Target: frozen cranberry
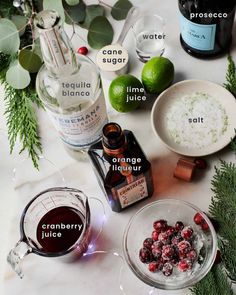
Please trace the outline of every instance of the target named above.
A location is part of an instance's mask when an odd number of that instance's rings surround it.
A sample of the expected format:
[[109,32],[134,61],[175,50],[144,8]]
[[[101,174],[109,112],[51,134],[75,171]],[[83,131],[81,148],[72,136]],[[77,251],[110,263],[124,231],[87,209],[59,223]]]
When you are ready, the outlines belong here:
[[191,245],[188,241],[184,240],[180,242],[179,242],[177,246],[178,249],[181,254],[185,254],[191,251]]
[[194,250],[192,250],[186,254],[186,258],[193,262],[197,259],[197,252]]
[[185,239],[188,240],[192,237],[193,233],[193,229],[189,226],[187,226],[183,228],[181,232],[181,236]]
[[196,213],[194,217],[194,220],[195,224],[200,225],[204,220],[201,214],[200,213]]
[[159,238],[159,242],[160,241],[165,245],[170,243],[170,238],[168,234],[166,233],[168,232],[161,232],[159,235],[158,240]]
[[170,260],[170,262],[173,266],[177,266],[178,264],[178,259],[176,258],[174,258]]
[[182,221],[177,221],[175,225],[175,230],[177,231],[181,231],[184,227],[184,225]]
[[171,260],[173,257],[175,253],[175,252],[174,248],[170,245],[165,245],[164,247],[163,245],[162,252],[162,258],[165,260]]
[[204,231],[208,231],[209,230],[209,226],[207,222],[204,220],[203,221],[201,225],[202,230]]
[[182,259],[184,260],[179,261],[178,265],[178,269],[183,272],[187,272],[186,271],[191,269],[192,268],[192,264],[191,261],[190,261],[186,259]]
[[152,238],[146,238],[143,243],[143,247],[149,249],[150,250],[152,246],[153,242]]
[[152,237],[153,241],[157,241],[159,237],[159,232],[155,230],[152,232]]
[[152,254],[150,250],[146,248],[141,248],[139,252],[139,257],[141,262],[146,263],[150,263],[153,259],[153,258]]
[[77,52],[80,54],[85,55],[87,55],[88,51],[87,47],[83,46],[83,47],[78,48]]
[[207,164],[205,160],[201,158],[197,158],[194,160],[194,164],[195,163],[197,168],[202,169],[206,169],[207,168]]
[[157,248],[162,249],[163,245],[164,244],[160,241],[154,241],[151,248],[154,249],[152,248]]
[[171,240],[172,245],[179,245],[177,244],[183,240],[184,239],[180,236],[182,235],[176,235],[178,236],[174,236]]
[[171,275],[173,271],[173,267],[171,263],[168,262],[164,264],[163,267],[162,271],[165,276],[170,276]]
[[162,249],[160,248],[154,248],[156,247],[152,248],[152,254],[155,259],[159,259],[157,258],[161,257],[162,253]]
[[149,271],[154,272],[156,272],[158,269],[158,263],[153,261],[154,262],[149,263],[148,267],[149,269]]
[[158,220],[153,223],[153,226],[156,231],[160,232],[166,230],[167,226],[167,221],[162,219],[160,220]]
[[170,228],[169,226],[166,232],[170,238],[175,232],[175,228],[170,226]]

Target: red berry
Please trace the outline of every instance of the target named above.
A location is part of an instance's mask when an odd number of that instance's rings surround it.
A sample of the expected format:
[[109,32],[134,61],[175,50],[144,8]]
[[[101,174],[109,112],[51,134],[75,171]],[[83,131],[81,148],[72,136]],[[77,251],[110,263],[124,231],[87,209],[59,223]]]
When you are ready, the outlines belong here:
[[157,241],[153,242],[153,243],[151,248],[154,249],[152,248],[157,248],[162,249],[163,245],[164,244],[160,241]]
[[152,246],[153,242],[152,238],[146,238],[143,243],[143,247],[149,249],[150,250]]
[[209,230],[209,226],[207,222],[204,220],[203,221],[201,225],[202,230],[204,231],[208,231]]
[[175,230],[177,231],[181,231],[184,227],[184,225],[182,221],[177,221],[175,225]]
[[177,246],[178,249],[181,254],[185,254],[191,251],[191,245],[188,241],[184,240],[180,242],[179,242]]
[[160,241],[165,245],[170,243],[170,238],[167,233],[168,232],[161,232],[159,235],[158,240],[159,238],[159,242]]
[[149,270],[149,271],[154,272],[156,272],[158,269],[158,263],[156,262],[151,262],[151,264],[150,262],[148,266]]
[[193,234],[193,230],[190,226],[186,226],[186,228],[185,226],[181,232],[181,236],[185,239],[189,240],[192,236]]
[[170,228],[169,226],[166,232],[168,236],[172,236],[175,232],[175,228],[170,226]]
[[204,219],[200,213],[196,213],[194,217],[194,220],[195,224],[200,225],[204,220]]
[[173,271],[173,267],[172,264],[167,262],[167,263],[164,264],[163,267],[162,271],[165,276],[170,276],[171,275]]
[[194,250],[192,250],[186,254],[186,258],[193,262],[197,259],[197,252]]
[[156,259],[161,257],[162,253],[162,252],[161,248],[153,248],[152,251],[152,255],[155,257],[153,258],[157,258]]
[[171,259],[170,263],[174,266],[177,266],[178,264],[178,259],[176,258],[172,258],[174,259]]
[[183,272],[185,272],[190,269],[192,268],[192,264],[189,260],[185,259],[184,259],[180,261],[179,261],[178,265],[178,269]]
[[157,241],[159,237],[159,232],[155,230],[152,232],[152,237],[153,241]]
[[80,54],[85,55],[87,55],[88,51],[87,47],[83,46],[83,47],[78,48],[77,52]]
[[139,252],[139,257],[141,262],[146,263],[150,263],[153,259],[153,257],[151,251],[146,248],[141,248]]
[[153,226],[155,230],[159,232],[163,231],[167,229],[167,221],[162,219],[160,220],[158,220],[153,223]]
[[171,260],[173,257],[175,253],[175,252],[174,248],[170,245],[165,245],[164,247],[163,245],[162,252],[162,258],[165,260]]
[[178,236],[173,237],[171,241],[172,245],[179,245],[177,244],[183,240],[183,239],[180,235],[176,235]]
[[216,259],[215,257],[214,265],[218,264],[222,262],[221,254],[219,250],[217,250]]
[[205,160],[201,158],[197,158],[194,160],[194,164],[195,163],[197,168],[202,169],[206,169],[207,168],[207,164]]

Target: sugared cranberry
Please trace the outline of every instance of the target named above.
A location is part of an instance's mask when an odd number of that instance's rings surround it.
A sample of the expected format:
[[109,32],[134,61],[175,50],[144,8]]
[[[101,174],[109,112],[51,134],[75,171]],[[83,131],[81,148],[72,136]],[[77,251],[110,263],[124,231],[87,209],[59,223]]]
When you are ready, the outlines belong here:
[[141,248],[139,252],[139,257],[141,262],[146,263],[150,263],[153,259],[153,257],[151,251],[146,248]]
[[77,52],[80,54],[85,55],[87,55],[88,51],[87,47],[83,46],[83,47],[78,48]]
[[197,259],[197,252],[194,250],[192,250],[186,254],[186,258],[193,262]]
[[179,245],[177,244],[183,240],[184,239],[180,236],[182,235],[176,235],[178,236],[174,236],[171,241],[172,245]]
[[165,276],[170,276],[171,275],[173,271],[173,267],[171,263],[168,262],[164,264],[163,267],[162,271]]
[[204,220],[201,214],[200,213],[196,213],[194,217],[194,220],[195,224],[200,225]]
[[171,237],[175,232],[175,228],[170,226],[169,226],[166,232],[169,237]]
[[208,231],[209,230],[209,226],[207,222],[204,220],[201,225],[202,230],[204,231]]
[[155,230],[152,232],[152,237],[153,241],[157,241],[159,237],[159,232]]
[[221,254],[219,250],[217,250],[216,259],[215,257],[214,265],[218,264],[222,262],[222,259]]
[[167,226],[167,221],[162,219],[160,220],[158,220],[153,223],[153,226],[156,231],[160,232],[166,230]]
[[191,245],[188,241],[184,240],[180,242],[179,242],[177,246],[178,249],[181,254],[185,254],[191,251]]
[[152,254],[155,259],[159,259],[157,258],[161,257],[162,253],[162,249],[160,248],[154,248],[156,247],[152,248]]
[[194,160],[194,164],[195,163],[197,168],[202,169],[206,169],[207,168],[207,164],[205,160],[201,158],[197,158]]
[[170,262],[173,266],[177,266],[178,264],[178,259],[176,258],[174,258],[170,260]]
[[143,247],[149,249],[150,250],[152,246],[153,242],[152,238],[146,238],[143,243]]
[[168,234],[166,233],[168,232],[161,232],[159,235],[158,240],[159,238],[159,242],[160,241],[165,245],[170,243],[170,238]]
[[186,271],[191,269],[192,268],[192,264],[190,260],[184,259],[180,261],[179,261],[178,265],[178,269],[183,272],[187,272]]
[[148,266],[149,270],[149,271],[154,272],[156,272],[158,269],[158,263],[156,262],[151,262],[151,264],[150,262]]
[[193,229],[189,226],[187,226],[183,228],[181,232],[181,236],[185,239],[188,240],[192,237],[193,233]]
[[175,253],[175,252],[174,248],[170,245],[165,245],[164,247],[163,245],[162,252],[162,258],[165,260],[171,260],[173,257]]
[[175,225],[175,230],[177,231],[181,231],[184,227],[184,225],[182,221],[177,221]]

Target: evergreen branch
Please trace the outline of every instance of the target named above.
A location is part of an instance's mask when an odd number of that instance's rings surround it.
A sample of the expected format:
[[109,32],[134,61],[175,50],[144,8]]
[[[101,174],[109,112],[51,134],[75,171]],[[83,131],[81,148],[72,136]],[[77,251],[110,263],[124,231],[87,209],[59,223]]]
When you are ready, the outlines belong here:
[[223,270],[222,265],[216,265],[212,267],[211,271],[207,274],[205,278],[204,278],[198,283],[193,287],[190,290],[193,294],[198,295],[233,295],[233,291],[231,287],[231,283],[228,280]]
[[228,67],[226,75],[226,83],[224,83],[224,87],[228,90],[236,97],[236,69],[235,64],[231,56],[228,56]]

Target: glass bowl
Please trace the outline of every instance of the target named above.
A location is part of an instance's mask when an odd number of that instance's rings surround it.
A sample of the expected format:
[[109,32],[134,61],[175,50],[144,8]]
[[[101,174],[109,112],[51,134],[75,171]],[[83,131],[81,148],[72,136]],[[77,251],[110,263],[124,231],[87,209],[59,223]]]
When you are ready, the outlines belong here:
[[[124,233],[123,244],[124,255],[127,263],[136,276],[145,283],[156,288],[166,290],[176,290],[189,287],[195,284],[205,276],[211,268],[214,262],[217,250],[217,237],[213,225],[207,216],[197,207],[187,202],[173,199],[169,199],[167,200],[162,200],[151,203],[145,206],[136,213],[130,220]],[[150,237],[153,230],[153,222],[159,219],[167,220],[168,225],[174,225],[178,221],[182,221],[186,226],[188,225],[192,227],[194,231],[194,239],[193,241],[194,247],[198,254],[198,259],[193,265],[192,269],[185,272],[180,272],[177,267],[174,267],[173,273],[171,276],[167,277],[160,271],[154,273],[149,271],[148,265],[141,262],[139,258],[139,251],[143,246],[143,242],[146,238]],[[200,225],[196,225],[193,219],[196,213],[200,213],[207,223],[209,227],[208,231],[203,231]]]

